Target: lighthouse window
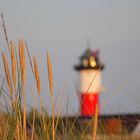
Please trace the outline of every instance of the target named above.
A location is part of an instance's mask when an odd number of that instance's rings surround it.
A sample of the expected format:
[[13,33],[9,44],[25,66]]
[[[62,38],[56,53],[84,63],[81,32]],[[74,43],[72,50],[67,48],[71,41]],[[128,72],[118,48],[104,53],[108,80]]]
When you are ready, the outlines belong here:
[[92,67],[95,67],[96,66],[96,62],[95,61],[91,61],[91,63],[90,63]]
[[83,61],[83,66],[86,67],[88,66],[88,61],[89,60],[85,59]]
[[96,62],[94,57],[91,57],[90,60],[90,65],[91,67],[95,67],[96,66]]

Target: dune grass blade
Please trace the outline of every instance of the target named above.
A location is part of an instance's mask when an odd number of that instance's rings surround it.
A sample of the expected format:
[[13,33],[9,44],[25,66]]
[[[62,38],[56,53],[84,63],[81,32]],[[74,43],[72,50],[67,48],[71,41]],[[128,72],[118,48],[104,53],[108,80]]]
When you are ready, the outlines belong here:
[[96,140],[97,129],[98,123],[98,117],[99,109],[99,105],[97,103],[96,108],[95,117],[93,127],[93,140]]
[[11,47],[11,57],[12,71],[12,75],[14,86],[14,91],[16,88],[16,61],[15,57],[14,46],[12,42],[10,42],[10,47],[11,45],[10,49]]
[[2,52],[2,56],[4,68],[6,76],[6,78],[9,90],[11,97],[12,95],[12,82],[11,81],[9,69],[7,61],[6,56],[4,52]]
[[84,137],[88,129],[95,119],[94,115],[92,118],[88,123],[86,127],[82,132],[81,137],[80,135],[80,140],[82,140]]
[[35,108],[34,106],[33,113],[33,120],[32,129],[31,140],[33,140],[34,136],[34,131],[35,119]]
[[36,58],[35,56],[33,60],[34,62],[34,71],[36,82],[37,90],[39,95],[40,95],[41,87],[40,80],[40,76],[37,62]]
[[31,68],[32,72],[33,74],[34,72],[34,70],[31,57],[30,52],[28,48],[26,41],[25,44],[26,50],[28,55]]
[[53,77],[52,68],[51,59],[49,53],[47,53],[47,59],[48,73],[49,82],[50,90],[50,94],[52,97],[52,132],[53,140],[55,139],[55,132],[54,119],[54,102],[53,89]]
[[22,81],[22,85],[23,89],[25,89],[26,75],[26,66],[25,53],[25,42],[22,40],[20,40],[19,43],[19,53],[20,65],[21,75]]
[[4,32],[5,38],[9,52],[10,54],[10,48],[8,36],[5,24],[3,13],[1,13],[2,25]]
[[51,59],[49,53],[47,53],[47,59],[48,73],[49,83],[50,89],[50,93],[52,97],[53,91],[53,77],[52,68]]
[[17,140],[20,140],[20,131],[19,124],[19,120],[17,120],[16,125],[16,136]]
[[26,67],[25,52],[25,42],[22,40],[20,40],[19,43],[19,53],[20,67],[21,75],[22,85],[23,99],[24,104],[23,102],[24,105],[23,108],[23,129],[24,139],[26,139],[26,98],[25,91],[26,77]]

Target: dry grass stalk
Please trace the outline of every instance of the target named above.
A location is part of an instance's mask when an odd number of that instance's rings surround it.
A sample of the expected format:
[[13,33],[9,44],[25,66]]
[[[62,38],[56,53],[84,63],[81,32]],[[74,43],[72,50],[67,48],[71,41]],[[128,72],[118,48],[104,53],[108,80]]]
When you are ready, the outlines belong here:
[[94,115],[95,119],[94,117],[93,131],[93,140],[96,140],[97,129],[98,123],[98,119],[99,109],[99,105],[97,103],[96,108],[95,117]]
[[31,140],[34,140],[34,131],[35,119],[35,107],[33,110],[33,120],[32,129]]
[[26,66],[25,53],[25,42],[22,40],[20,40],[19,43],[19,53],[20,65],[21,75],[22,81],[22,85],[23,89],[25,89],[26,77]]
[[6,56],[4,52],[2,52],[2,56],[4,68],[6,76],[6,78],[9,90],[11,97],[12,95],[12,82],[11,81],[9,69],[7,61]]
[[20,140],[20,135],[19,137],[20,131],[19,124],[19,120],[17,120],[16,125],[16,139],[19,140]]
[[48,73],[49,82],[50,88],[50,93],[52,97],[52,139],[55,140],[55,132],[54,119],[54,102],[53,89],[53,77],[52,68],[51,59],[49,53],[47,53],[47,59]]
[[25,140],[27,136],[26,133],[26,99],[25,90],[26,76],[26,67],[25,52],[25,42],[22,40],[20,40],[19,43],[19,52],[20,66],[21,75],[22,83],[23,97],[24,106],[23,107],[23,130],[24,138]]
[[11,47],[11,57],[12,71],[12,76],[14,84],[14,89],[16,89],[16,62],[14,50],[14,46],[12,42],[10,42],[10,47],[11,45],[10,49]]
[[37,62],[36,58],[35,56],[33,60],[34,62],[34,71],[36,82],[38,93],[40,96],[41,87],[40,80],[40,76]]
[[26,42],[25,41],[26,50],[28,55],[31,68],[31,69],[34,74],[34,71],[32,61],[30,53]]
[[5,38],[8,48],[8,49],[10,53],[10,48],[9,41],[6,28],[4,18],[3,13],[1,13],[2,25],[4,32]]
[[51,59],[49,53],[47,53],[47,59],[48,73],[49,83],[50,89],[50,93],[52,97],[53,91],[53,79],[52,68]]

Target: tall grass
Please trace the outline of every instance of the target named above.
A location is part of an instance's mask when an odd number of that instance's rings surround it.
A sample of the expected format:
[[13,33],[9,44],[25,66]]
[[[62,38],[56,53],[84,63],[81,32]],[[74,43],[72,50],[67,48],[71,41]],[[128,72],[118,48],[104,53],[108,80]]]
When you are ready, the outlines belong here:
[[[71,122],[63,120],[60,116],[61,115],[61,111],[59,112],[57,117],[54,116],[54,110],[55,112],[54,105],[54,85],[51,58],[48,52],[47,55],[47,60],[48,78],[50,90],[50,94],[52,101],[52,112],[51,117],[48,116],[46,111],[44,109],[40,95],[41,91],[41,81],[40,77],[39,68],[36,57],[33,57],[33,61],[32,68],[32,73],[34,76],[37,92],[39,97],[39,101],[41,106],[41,113],[37,113],[35,108],[34,106],[32,114],[28,115],[27,116],[27,112],[26,107],[27,107],[26,100],[26,65],[26,60],[25,41],[20,39],[18,48],[17,48],[19,53],[19,57],[16,57],[16,47],[14,47],[11,42],[11,50],[10,57],[7,57],[6,56],[4,52],[2,52],[2,56],[3,64],[4,69],[6,78],[6,84],[8,85],[8,89],[7,92],[9,93],[10,101],[12,106],[11,111],[1,116],[0,117],[0,118],[5,120],[6,125],[0,124],[0,137],[4,138],[5,139],[10,139],[8,138],[19,140],[29,139],[33,140],[36,139],[55,140],[64,139],[68,140],[75,139],[82,139],[80,140],[88,139],[86,136],[86,132],[87,132],[90,126],[92,126],[92,131],[89,139],[95,140],[100,138],[97,136],[98,122],[98,116],[99,110],[97,104],[95,116],[92,117],[87,124],[87,125],[84,129],[83,127],[78,125],[82,125],[82,123],[77,124],[78,120],[78,116],[75,116],[74,120],[71,121]],[[2,86],[0,91],[3,92],[2,96],[6,96],[8,95],[4,93]],[[8,58],[12,59],[11,60],[11,61],[6,60]],[[105,139],[109,139],[107,136],[103,138]],[[11,66],[9,63],[7,62],[11,62]],[[36,99],[32,100],[36,102]],[[32,61],[29,62],[32,63]]]
[[15,52],[15,48],[12,42],[10,42],[10,47],[11,45],[10,49],[11,47],[11,57],[12,71],[12,75],[14,87],[14,92],[16,89],[16,84],[17,80],[16,71],[16,63]]
[[[20,57],[16,57],[16,49],[12,42],[11,44],[10,42],[11,47],[11,51],[10,56],[11,61],[7,61],[6,55],[2,51],[2,55],[4,67],[8,88],[8,92],[10,93],[12,105],[12,109],[10,114],[8,116],[8,122],[9,120],[8,127],[9,131],[5,136],[5,138],[11,137],[18,140],[22,139],[26,139],[30,138],[33,139],[37,138],[48,139],[52,140],[59,139],[59,137],[57,137],[59,131],[67,131],[65,128],[65,124],[61,118],[60,119],[61,112],[59,112],[57,118],[55,118],[54,113],[54,103],[54,96],[53,92],[54,84],[53,79],[52,64],[50,55],[47,52],[47,60],[48,78],[50,89],[50,94],[52,101],[52,117],[48,117],[46,113],[43,109],[42,100],[39,100],[41,105],[42,110],[41,113],[38,118],[38,121],[36,122],[37,118],[37,114],[34,106],[32,118],[32,122],[29,121],[27,117],[26,102],[26,58],[25,45],[25,41],[23,40],[19,40],[18,49],[18,56]],[[33,65],[32,72],[35,78],[36,86],[38,95],[40,98],[41,87],[41,83],[39,71],[39,67],[38,66],[36,57],[34,57],[33,60]],[[71,133],[67,133],[68,135],[64,133],[63,133],[67,139],[71,139],[71,136],[76,139],[76,135],[72,131]],[[68,123],[67,125],[67,129],[68,127],[70,131],[71,130],[73,126],[68,126]],[[27,125],[28,125],[31,130],[31,134],[29,136],[29,131]],[[7,62],[11,62],[11,65],[7,63]],[[9,66],[11,66],[11,72],[10,71]],[[61,125],[61,129],[59,128]],[[12,81],[11,79],[12,76]],[[39,124],[36,123],[38,122]]]
[[2,52],[2,56],[4,68],[7,82],[9,90],[11,96],[12,98],[12,84],[10,75],[9,68],[6,56],[4,52]]
[[98,120],[99,108],[98,103],[96,106],[95,117],[93,127],[93,140],[96,140],[97,128],[98,124]]
[[41,89],[40,76],[38,66],[37,61],[35,56],[33,60],[34,62],[34,72],[36,81],[36,85],[39,96],[40,94]]
[[54,84],[53,86],[53,77],[52,68],[51,59],[49,53],[47,53],[47,59],[48,73],[48,77],[50,88],[50,94],[52,98],[52,132],[53,140],[55,139],[55,134],[54,121],[54,101],[53,88]]
[[25,48],[25,42],[23,40],[19,40],[19,54],[20,66],[21,78],[22,86],[23,100],[24,103],[22,104],[24,104],[23,109],[23,127],[24,137],[26,140],[26,63]]
[[[29,52],[27,45],[24,40],[19,40],[17,49],[13,42],[9,43],[9,39],[7,33],[3,15],[1,15],[2,19],[5,38],[7,44],[10,57],[7,56],[5,52],[2,52],[2,56],[3,66],[5,74],[6,80],[7,81],[3,80],[2,85],[0,88],[0,98],[9,98],[5,100],[5,113],[0,113],[0,139],[6,139],[23,140],[28,139],[35,140],[39,139],[46,140],[71,140],[75,139],[80,140],[78,139],[85,140],[89,138],[86,137],[86,133],[89,127],[92,126],[92,131],[89,139],[94,140],[99,139],[97,136],[98,120],[98,116],[99,110],[97,104],[95,116],[92,117],[85,128],[82,127],[82,123],[80,121],[77,125],[78,115],[71,121],[66,118],[66,120],[60,117],[62,111],[59,111],[58,116],[55,117],[55,113],[54,88],[54,81],[53,76],[52,63],[51,58],[49,53],[47,53],[47,58],[46,62],[47,62],[48,77],[50,92],[52,109],[51,116],[48,116],[48,112],[44,108],[40,94],[41,94],[41,82],[39,70],[39,66],[37,62],[37,58],[35,56],[33,59],[33,64],[32,62],[32,58]],[[29,115],[27,112],[26,93],[26,74],[27,68],[26,57],[26,53],[28,54],[31,70],[35,80],[38,97],[36,100],[34,97],[33,101],[35,102],[39,101],[41,107],[41,111],[39,114],[36,110],[35,105]],[[108,140],[112,138],[105,137],[105,138],[101,137],[101,139],[106,139]],[[7,58],[11,58],[9,62]],[[91,84],[93,83],[94,78]],[[10,64],[7,63],[10,62]],[[89,90],[90,86],[88,89]],[[68,111],[68,106],[67,109]]]

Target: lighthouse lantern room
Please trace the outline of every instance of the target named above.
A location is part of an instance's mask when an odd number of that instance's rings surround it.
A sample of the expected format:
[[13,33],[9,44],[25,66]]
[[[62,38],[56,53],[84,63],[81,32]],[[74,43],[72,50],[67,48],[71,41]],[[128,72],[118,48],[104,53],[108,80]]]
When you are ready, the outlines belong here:
[[104,68],[104,65],[100,62],[99,57],[99,50],[93,51],[92,51],[88,48],[86,52],[80,57],[80,64],[75,66],[75,70],[79,71],[80,77],[80,90],[81,96],[80,104],[81,110],[81,116],[86,117],[90,117],[94,115],[95,115],[96,108],[97,104],[98,104],[100,108],[99,99],[99,95],[102,89],[101,78],[101,72]]

